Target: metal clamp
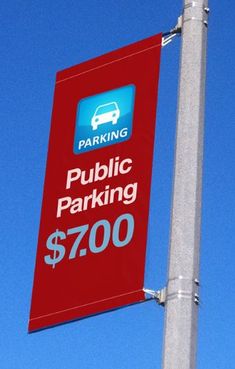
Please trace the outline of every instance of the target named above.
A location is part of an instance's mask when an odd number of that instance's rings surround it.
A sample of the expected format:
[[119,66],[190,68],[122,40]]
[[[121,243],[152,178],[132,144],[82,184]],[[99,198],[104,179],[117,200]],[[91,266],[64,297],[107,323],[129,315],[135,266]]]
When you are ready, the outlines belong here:
[[[186,12],[188,13],[189,11],[189,14],[185,14],[185,17],[183,21],[184,23],[189,21],[192,20],[199,21],[203,23],[207,28],[208,24],[207,17],[208,15],[210,10],[209,7],[206,6],[195,1],[190,2],[192,3],[187,4],[184,8],[184,12]],[[202,14],[198,14],[198,16],[191,16],[189,8],[198,8],[204,11],[204,15]],[[188,10],[188,12],[186,11]]]
[[200,283],[198,279],[196,278],[192,280],[184,277],[182,276],[177,276],[179,277],[171,278],[168,282],[168,284],[166,297],[166,301],[177,299],[193,299],[193,300],[196,305],[199,305],[200,301],[199,293],[198,290]]
[[[198,288],[200,284],[199,280],[196,278],[192,280],[181,276],[178,277],[172,278],[168,281],[168,286],[156,291],[154,290],[144,288],[143,290],[146,295],[146,300],[150,300],[152,299],[156,300],[157,304],[161,306],[165,306],[166,302],[170,300],[179,299],[192,299],[197,306],[200,302],[199,292],[198,294]],[[174,283],[174,288],[170,288],[170,284]],[[193,286],[192,284],[193,281]]]
[[201,8],[207,13],[209,13],[210,10],[208,6],[207,8],[206,6],[199,3],[195,1],[190,2],[192,3],[187,4],[184,8],[185,9],[193,7],[197,7]]
[[167,290],[165,286],[164,288],[158,291],[157,292],[158,296],[157,297],[157,303],[161,306],[165,306],[166,300],[166,296]]
[[[155,290],[145,289],[144,287],[143,291],[145,292],[146,296],[146,300],[153,299],[155,299],[158,304],[162,306],[164,306],[166,301],[166,287],[160,290],[154,291]],[[149,297],[150,295],[150,299]]]
[[202,22],[206,27],[208,26],[208,22],[209,21],[205,20],[199,18],[193,17],[192,17],[185,19],[184,22],[185,23],[191,20],[194,20]]

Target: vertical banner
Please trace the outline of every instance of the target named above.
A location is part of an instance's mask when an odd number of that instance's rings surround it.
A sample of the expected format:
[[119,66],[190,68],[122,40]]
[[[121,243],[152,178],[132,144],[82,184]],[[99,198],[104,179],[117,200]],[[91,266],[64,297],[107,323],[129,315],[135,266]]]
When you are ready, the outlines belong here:
[[29,332],[145,300],[145,295],[143,291],[151,177],[152,167],[158,80],[162,38],[160,34],[57,73],[42,209],[29,326]]

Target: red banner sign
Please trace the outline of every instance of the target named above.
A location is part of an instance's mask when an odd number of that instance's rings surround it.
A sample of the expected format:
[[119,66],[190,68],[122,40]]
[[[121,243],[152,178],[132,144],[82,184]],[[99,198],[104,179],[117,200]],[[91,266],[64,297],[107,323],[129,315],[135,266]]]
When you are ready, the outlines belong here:
[[29,331],[32,331],[145,300],[145,295],[143,289],[152,165],[156,107],[161,45],[161,35],[157,35],[57,73],[52,120],[41,219],[29,327]]

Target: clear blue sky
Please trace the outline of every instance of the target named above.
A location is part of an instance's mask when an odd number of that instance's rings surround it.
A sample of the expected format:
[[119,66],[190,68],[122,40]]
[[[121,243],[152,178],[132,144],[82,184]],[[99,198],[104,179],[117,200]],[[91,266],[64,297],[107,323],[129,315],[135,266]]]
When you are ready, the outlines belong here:
[[[0,105],[1,127],[1,183],[1,205],[0,312],[0,347],[1,369],[59,369],[63,368],[102,369],[161,369],[161,359],[164,310],[153,301],[126,308],[28,335],[27,326],[30,304],[47,150],[55,77],[57,71],[162,31],[167,31],[174,26],[182,5],[181,0],[174,1],[104,0],[10,1],[2,0],[0,5],[1,21],[1,94]],[[201,299],[198,348],[198,368],[229,369],[234,368],[235,356],[234,344],[235,340],[235,287],[235,242],[234,229],[235,207],[234,194],[235,172],[235,107],[234,100],[235,78],[233,36],[235,29],[234,17],[235,5],[229,0],[221,2],[212,2],[209,29],[205,145],[201,258]],[[180,42],[177,40],[163,50],[160,81],[152,199],[146,281],[146,287],[159,289],[165,285],[166,277],[174,146],[177,87]]]

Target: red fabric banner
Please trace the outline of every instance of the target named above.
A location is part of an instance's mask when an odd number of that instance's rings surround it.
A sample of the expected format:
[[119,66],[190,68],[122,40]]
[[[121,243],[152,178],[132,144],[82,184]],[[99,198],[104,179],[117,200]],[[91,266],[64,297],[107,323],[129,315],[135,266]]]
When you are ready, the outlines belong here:
[[161,45],[162,38],[160,34],[57,73],[42,209],[29,326],[29,332],[145,300],[145,295],[143,290],[151,179]]

